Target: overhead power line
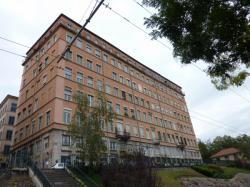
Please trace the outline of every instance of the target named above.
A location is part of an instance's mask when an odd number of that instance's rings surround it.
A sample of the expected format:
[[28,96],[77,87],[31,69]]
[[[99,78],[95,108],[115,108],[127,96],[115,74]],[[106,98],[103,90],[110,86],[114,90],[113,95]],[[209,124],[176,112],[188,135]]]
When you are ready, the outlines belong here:
[[[5,40],[16,44],[21,46],[29,48],[28,46],[21,44],[12,40],[7,39],[2,37],[0,37],[0,39],[4,39]],[[14,52],[9,51],[2,49],[0,49],[1,50],[12,54],[15,55],[22,57],[26,58],[25,57],[25,56],[18,54]],[[123,17],[123,19],[128,20],[128,19],[124,17],[117,12],[117,16],[118,15],[121,17]],[[198,65],[197,67],[194,63],[193,66],[194,64],[196,68],[204,72],[204,70],[202,70]],[[85,24],[89,22],[90,20],[91,19],[87,19]],[[141,30],[140,27],[139,27],[134,24],[137,28]],[[146,31],[144,32],[143,28],[142,31],[147,34],[148,34]],[[104,4],[106,8],[106,6],[108,6],[110,10],[110,7],[109,6]],[[72,44],[73,44],[74,40],[69,47],[68,45],[69,48]],[[61,55],[61,57],[64,57],[64,55]],[[92,12],[91,14],[93,14],[93,9]],[[220,123],[218,120],[217,123]],[[75,39],[77,38],[76,36]],[[51,55],[50,53],[49,55]],[[58,57],[57,55],[56,57]],[[211,121],[211,118],[210,119]]]
[[21,57],[26,58],[25,56],[11,51],[4,49],[0,49],[0,51],[2,51],[13,55]]
[[152,15],[154,14],[146,8],[140,3],[136,0],[133,0],[133,1],[147,12]]
[[[109,10],[115,14],[122,18],[134,27],[146,34],[151,37],[153,37],[149,34],[151,33],[149,33],[142,28],[137,25],[129,20],[129,19],[125,17],[113,9],[107,4],[103,4],[105,3],[102,4]],[[162,45],[170,50],[172,50],[171,47],[170,47],[161,41],[156,39],[155,41],[156,41]]]
[[242,132],[240,133],[247,134],[245,132],[243,133],[241,130],[233,128],[226,128],[226,126],[220,125],[214,123],[208,122],[208,121],[192,115],[191,117],[203,122],[210,125],[221,128],[227,131],[234,132],[234,133],[237,132]]
[[10,40],[6,38],[0,36],[0,39],[13,43],[21,46],[27,48],[31,48],[29,46],[16,42],[12,40]]
[[81,33],[85,28],[95,14],[102,4],[103,4],[104,0],[101,0],[101,1],[94,10],[93,9],[89,16],[86,20],[84,24],[72,40],[66,47],[66,48],[63,52],[58,60],[58,62],[63,58],[64,58],[65,55],[68,50],[70,50],[70,48],[76,40],[81,34]]
[[[150,11],[144,6],[142,6],[144,5],[140,3],[136,0],[133,0],[133,2],[134,2],[138,5],[143,9],[149,13],[149,14],[153,15],[154,14]],[[229,88],[229,90],[238,96],[250,103],[250,100],[243,96],[239,94],[235,91]],[[192,65],[197,69],[204,73],[208,73],[207,72],[195,64],[191,63],[191,65]],[[250,89],[248,89],[245,85],[241,85],[244,87],[249,91],[250,91]],[[127,19],[125,18],[124,18],[125,20]],[[123,17],[122,14],[121,16]]]
[[90,2],[87,8],[84,12],[79,22],[80,23],[81,23],[87,12],[91,5],[94,1],[95,0],[90,1]]
[[[198,112],[191,110],[190,109],[191,113],[195,113],[197,115],[210,120],[211,121],[215,122],[215,123],[223,125],[225,127],[231,128],[231,129],[235,130],[235,127],[232,126],[220,121],[213,118],[207,115],[202,114]],[[239,131],[246,133],[248,133],[248,131],[237,129]]]

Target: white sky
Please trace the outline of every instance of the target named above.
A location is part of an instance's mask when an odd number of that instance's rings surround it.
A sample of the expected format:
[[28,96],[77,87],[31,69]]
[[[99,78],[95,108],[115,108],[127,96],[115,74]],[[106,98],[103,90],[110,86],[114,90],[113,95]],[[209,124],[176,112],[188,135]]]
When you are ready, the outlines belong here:
[[[156,71],[181,86],[186,95],[186,99],[197,138],[204,140],[211,139],[218,135],[231,135],[235,136],[250,131],[250,127],[249,123],[250,117],[250,83],[249,78],[246,82],[243,87],[225,91],[217,91],[212,84],[207,76],[192,65],[184,66],[179,63],[178,60],[173,58],[171,51],[155,41],[152,41],[151,38],[102,6],[87,27],[90,30],[113,44],[142,63]],[[35,0],[0,0],[0,36],[30,46],[34,43],[61,13],[63,13],[79,23],[91,0],[45,0],[41,1]],[[21,65],[23,58],[0,51],[0,101],[8,94],[18,95],[20,85],[21,81],[22,69]],[[110,7],[124,16],[134,23],[145,29],[147,29],[143,26],[144,18],[151,15],[140,7],[132,0],[106,0]],[[28,49],[5,41],[0,38],[0,49],[6,49],[24,55]],[[91,7],[85,16],[81,24],[85,21],[94,4],[94,0]],[[161,41],[170,46],[172,45],[165,39]],[[203,63],[198,63],[199,67],[204,67]],[[219,123],[211,120],[211,118],[221,122]]]

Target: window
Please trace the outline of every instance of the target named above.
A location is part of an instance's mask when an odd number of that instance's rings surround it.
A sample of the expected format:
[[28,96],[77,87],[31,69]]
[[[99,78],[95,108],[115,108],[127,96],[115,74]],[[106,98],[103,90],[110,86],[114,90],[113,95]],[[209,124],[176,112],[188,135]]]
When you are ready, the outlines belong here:
[[32,133],[36,132],[35,131],[35,120],[32,120],[31,124],[32,128]]
[[92,95],[88,95],[88,104],[91,108],[93,106],[94,102],[94,97]]
[[46,125],[47,127],[50,123],[50,113],[52,112],[48,111],[46,113]]
[[13,116],[9,116],[8,124],[10,125],[14,125],[15,119],[15,117]]
[[47,136],[46,138],[44,138],[43,142],[44,146],[44,150],[45,149],[49,147],[49,138]]
[[111,60],[111,64],[114,66],[116,66],[116,60],[112,58]]
[[37,73],[37,69],[34,69],[33,72],[33,78],[36,77]]
[[69,60],[72,60],[72,51],[68,50],[67,50],[65,54],[65,58]]
[[83,57],[79,55],[77,55],[77,64],[82,64],[83,62]]
[[46,56],[45,60],[44,64],[45,62],[45,68],[49,63],[49,57],[47,57]]
[[152,135],[152,139],[155,140],[156,139],[155,130],[153,128],[151,134]]
[[69,44],[73,39],[73,36],[69,34],[67,34],[66,39],[66,40]]
[[66,124],[70,124],[71,122],[71,110],[69,109],[64,109],[64,113],[63,117],[65,125]]
[[103,54],[103,58],[104,62],[108,62],[108,55],[107,54]]
[[86,50],[88,53],[92,53],[92,46],[88,43],[86,43]]
[[101,51],[98,49],[95,50],[95,55],[97,58],[101,58]]
[[122,76],[120,76],[120,81],[119,79],[120,83],[125,83],[122,81],[124,81]]
[[132,94],[128,94],[128,100],[131,102],[133,102],[133,98]]
[[149,139],[150,139],[150,136],[149,129],[146,129],[146,138]]
[[43,85],[47,83],[47,75],[45,75],[44,74],[43,79],[42,81]]
[[108,124],[108,131],[113,132],[114,130],[114,125],[113,121],[109,121]]
[[133,134],[136,136],[140,135],[138,133],[138,128],[135,126],[133,126]]
[[94,84],[93,82],[93,78],[89,76],[87,80],[87,84],[88,86],[93,88]]
[[72,69],[71,69],[67,67],[65,69],[65,76],[66,78],[71,80],[72,78]]
[[36,97],[34,106],[34,110],[35,112],[38,108],[38,101],[39,103],[38,98],[37,99]]
[[144,131],[143,127],[139,127],[139,129],[140,137],[144,137]]
[[92,61],[88,60],[87,61],[87,68],[91,70],[93,69],[93,65]]
[[29,90],[27,89],[25,93],[25,99],[27,99],[29,95]]
[[146,121],[147,117],[146,118],[146,114],[147,113],[143,112],[143,121],[147,122]]
[[62,145],[65,146],[70,146],[70,136],[68,135],[62,135]]
[[10,153],[10,145],[6,145],[4,146],[4,150],[3,154],[6,155]]
[[112,79],[117,80],[117,74],[114,72],[112,72]]
[[111,89],[110,85],[106,84],[105,89],[105,90],[107,94],[111,94]]
[[116,150],[116,143],[114,142],[110,142],[110,150]]
[[13,134],[12,130],[7,130],[6,136],[6,140],[11,140],[12,138],[12,132]]
[[114,87],[114,96],[118,97],[118,88]]
[[127,74],[128,72],[128,67],[126,66],[124,66],[124,70]]
[[124,115],[127,116],[128,116],[128,108],[126,107],[124,107]]
[[138,111],[137,109],[137,119],[140,120],[141,120],[140,113],[139,109]]
[[64,92],[64,99],[68,101],[71,101],[72,99],[72,89],[69,87],[65,87]]
[[126,99],[126,92],[125,91],[121,91],[122,95],[122,97],[125,101]]
[[41,129],[42,127],[42,116],[39,116],[38,121],[38,129]]
[[120,114],[120,104],[116,104],[116,113],[119,114]]
[[161,134],[159,130],[158,133],[158,139],[161,140],[162,138],[161,139]]
[[16,112],[17,104],[15,103],[11,103],[11,107],[10,111],[12,112]]
[[128,79],[126,79],[128,87],[129,86],[131,86],[131,81]]
[[96,72],[100,74],[101,74],[102,68],[101,70],[101,65],[97,64],[96,65]]
[[134,120],[135,118],[135,114],[134,109],[130,109],[131,116]]
[[112,102],[108,101],[107,104],[107,108],[110,110],[112,110]]
[[28,115],[30,115],[32,111],[32,107],[31,103],[28,107]]
[[152,113],[148,113],[148,122],[151,123],[152,123]]
[[53,41],[56,42],[57,40],[57,35],[54,35],[53,37]]
[[78,48],[82,48],[83,44],[83,42],[79,37],[76,41],[76,45]]
[[90,40],[91,38],[91,36],[88,32],[87,34],[87,39]]
[[81,84],[83,84],[83,73],[77,72],[77,74],[76,81]]
[[97,87],[98,91],[102,91],[103,89],[103,84],[101,80],[98,80],[97,83]]

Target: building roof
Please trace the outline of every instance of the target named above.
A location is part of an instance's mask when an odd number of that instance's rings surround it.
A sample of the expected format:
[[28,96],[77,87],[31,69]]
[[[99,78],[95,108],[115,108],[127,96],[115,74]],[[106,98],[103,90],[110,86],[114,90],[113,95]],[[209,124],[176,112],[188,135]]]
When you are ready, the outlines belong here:
[[[136,62],[144,67],[149,70],[163,78],[163,79],[168,81],[172,83],[172,84],[176,86],[180,89],[182,89],[182,87],[170,80],[163,76],[157,72],[141,63],[137,60],[126,53],[120,49],[96,34],[85,28],[84,31],[87,32],[91,33],[91,34],[107,43],[108,44],[118,50],[132,59]],[[67,16],[63,14],[60,14],[57,18],[49,27],[32,46],[27,52],[26,55],[29,56],[33,56],[28,54],[31,52],[31,51],[36,45],[48,32],[61,17],[63,17],[74,23],[76,25],[80,27],[82,27],[82,25],[81,25],[72,19]],[[22,64],[24,66],[29,59],[29,58],[30,57],[26,58]],[[184,95],[184,93],[180,91],[181,94]]]
[[215,158],[224,156],[229,155],[236,154],[234,153],[238,153],[241,151],[239,149],[231,147],[232,148],[229,148],[223,149],[211,156],[210,158]]
[[16,99],[17,101],[18,97],[11,95],[8,94],[3,100],[0,104],[0,108],[4,105],[7,100],[11,98],[14,99]]

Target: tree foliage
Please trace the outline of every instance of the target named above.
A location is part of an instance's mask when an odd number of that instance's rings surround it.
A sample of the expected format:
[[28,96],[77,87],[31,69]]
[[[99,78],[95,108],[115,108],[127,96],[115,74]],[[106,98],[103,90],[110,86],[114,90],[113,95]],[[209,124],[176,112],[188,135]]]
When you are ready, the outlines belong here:
[[106,98],[102,94],[98,92],[96,97],[99,100],[91,107],[86,94],[77,94],[74,98],[77,106],[75,112],[71,125],[69,127],[69,132],[77,148],[77,150],[80,154],[80,160],[87,162],[91,165],[96,165],[100,163],[101,154],[107,149],[103,140],[104,133],[102,129],[102,126],[113,120],[115,117],[115,113],[107,105]]
[[210,156],[223,149],[233,147],[240,149],[240,150],[244,155],[247,159],[250,159],[250,136],[244,134],[236,137],[226,136],[226,135],[222,137],[220,136],[216,137],[212,142],[208,141],[207,142],[203,142],[200,140],[198,145],[203,159],[205,161],[209,160]]
[[150,17],[145,19],[145,25],[153,30],[151,34],[153,38],[166,37],[170,40],[173,45],[175,57],[180,57],[182,64],[189,64],[194,63],[200,60],[204,61],[208,67],[206,71],[211,78],[212,81],[218,89],[226,89],[229,85],[241,86],[248,75],[250,74],[247,71],[250,65],[250,0],[163,0],[143,0],[143,4],[157,9],[157,12]]

